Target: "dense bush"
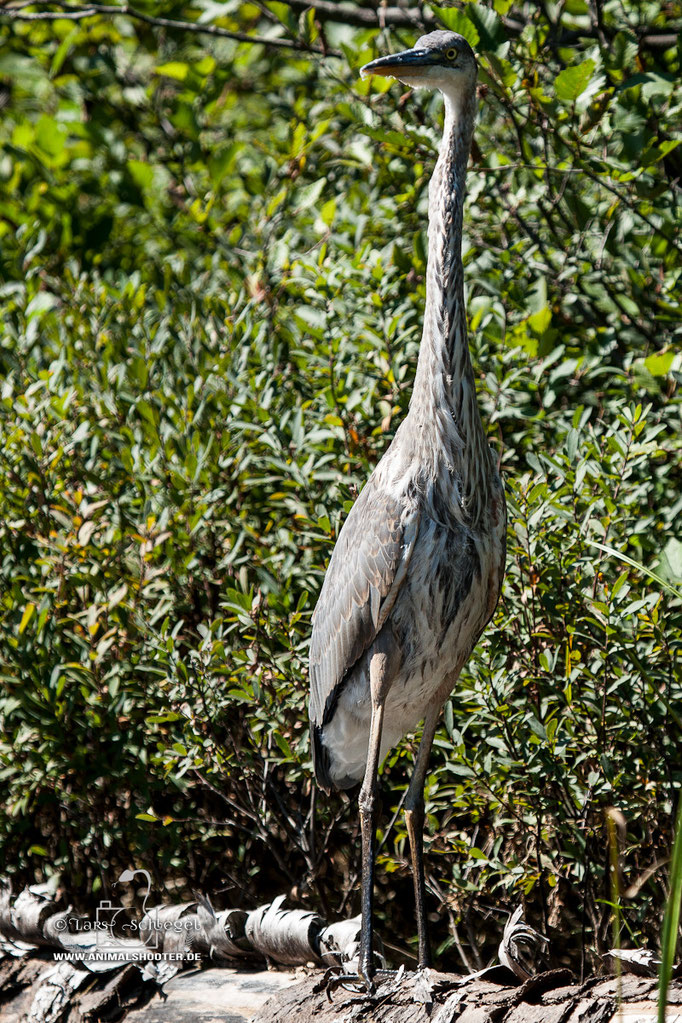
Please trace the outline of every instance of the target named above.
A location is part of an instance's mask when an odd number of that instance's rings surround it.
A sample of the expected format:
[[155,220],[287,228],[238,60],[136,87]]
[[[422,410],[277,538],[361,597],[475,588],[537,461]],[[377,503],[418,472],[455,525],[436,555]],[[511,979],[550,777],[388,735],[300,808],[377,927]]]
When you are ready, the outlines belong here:
[[[359,863],[355,806],[342,797],[312,801],[306,716],[306,655],[312,608],[342,519],[408,406],[424,301],[426,189],[439,136],[440,99],[357,76],[366,59],[414,41],[415,29],[352,26],[281,3],[195,3],[150,5],[148,12],[296,42],[297,50],[161,28],[127,18],[23,21],[4,14],[0,26],[0,190],[1,362],[0,842],[3,870],[18,881],[59,873],[71,900],[81,903],[131,865],[148,868],[159,886],[204,888],[219,902],[249,904],[284,889],[333,917],[356,908]],[[427,787],[431,908],[444,965],[478,964],[495,949],[506,910],[525,900],[528,920],[552,935],[556,956],[578,968],[614,940],[657,943],[672,815],[682,780],[680,494],[680,202],[680,4],[596,2],[541,6],[495,2],[417,11],[468,35],[481,57],[481,110],[469,180],[465,251],[472,348],[482,409],[505,473],[509,512],[507,576],[499,609],[448,704]],[[394,817],[418,739],[412,736],[386,760],[378,909],[404,953],[413,930],[403,820]]]

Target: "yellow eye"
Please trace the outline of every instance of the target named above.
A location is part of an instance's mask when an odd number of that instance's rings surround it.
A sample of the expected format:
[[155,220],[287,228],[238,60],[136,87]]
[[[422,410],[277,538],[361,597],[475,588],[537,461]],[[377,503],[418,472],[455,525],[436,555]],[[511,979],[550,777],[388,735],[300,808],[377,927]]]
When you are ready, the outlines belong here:
[[458,52],[456,48],[451,48],[447,50],[445,55],[448,60],[454,60],[458,57]]

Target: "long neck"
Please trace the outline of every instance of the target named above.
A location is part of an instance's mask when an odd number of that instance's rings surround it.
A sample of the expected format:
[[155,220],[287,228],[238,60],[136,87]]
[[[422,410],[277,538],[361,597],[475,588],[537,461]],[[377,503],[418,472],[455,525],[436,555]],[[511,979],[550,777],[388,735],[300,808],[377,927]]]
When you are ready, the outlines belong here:
[[475,112],[475,90],[472,86],[468,95],[461,97],[445,96],[445,123],[439,158],[430,184],[429,197],[429,244],[424,327],[409,415],[425,469],[436,479],[446,474],[454,477],[457,504],[467,517],[476,517],[480,506],[477,490],[483,485],[476,473],[486,476],[490,455],[477,404],[473,370],[468,346],[461,251],[462,225],[466,170],[471,143]]

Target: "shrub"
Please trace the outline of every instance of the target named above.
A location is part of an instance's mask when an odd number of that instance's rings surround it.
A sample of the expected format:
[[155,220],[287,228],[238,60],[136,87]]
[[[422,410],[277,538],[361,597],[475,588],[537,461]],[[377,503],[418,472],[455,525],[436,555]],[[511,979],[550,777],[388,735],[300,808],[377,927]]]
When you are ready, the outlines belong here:
[[[313,16],[298,20],[285,4],[266,4],[300,51],[155,29],[130,19],[3,23],[0,74],[4,96],[0,271],[2,282],[0,709],[1,847],[5,870],[20,881],[59,872],[72,901],[85,901],[131,863],[152,870],[158,887],[199,887],[245,905],[287,888],[333,917],[354,910],[359,866],[355,806],[343,797],[317,801],[314,844],[306,714],[306,656],[311,614],[339,524],[407,409],[424,302],[426,190],[439,135],[440,100],[421,92],[398,104],[395,86],[359,82],[356,69],[377,52],[412,43],[413,32],[324,23],[325,45],[342,50],[342,59],[311,54],[324,40]],[[483,962],[496,948],[504,911],[524,899],[530,920],[553,935],[556,957],[575,966],[607,948],[615,920],[625,942],[656,941],[680,770],[680,586],[679,283],[679,50],[665,39],[680,23],[679,5],[603,6],[603,24],[593,25],[586,5],[574,2],[552,23],[535,6],[496,2],[434,11],[444,23],[466,33],[482,57],[481,111],[469,183],[465,255],[472,348],[482,409],[505,473],[509,510],[508,573],[498,611],[445,709],[427,789],[430,905],[441,950],[454,942],[466,963]],[[401,817],[382,833],[378,910],[404,942],[414,930]],[[418,735],[391,752],[385,767],[385,825],[404,791]],[[239,3],[225,8],[217,22],[228,30],[274,32],[263,12]],[[181,4],[172,16],[194,18],[200,7]],[[512,42],[504,25],[526,25]]]

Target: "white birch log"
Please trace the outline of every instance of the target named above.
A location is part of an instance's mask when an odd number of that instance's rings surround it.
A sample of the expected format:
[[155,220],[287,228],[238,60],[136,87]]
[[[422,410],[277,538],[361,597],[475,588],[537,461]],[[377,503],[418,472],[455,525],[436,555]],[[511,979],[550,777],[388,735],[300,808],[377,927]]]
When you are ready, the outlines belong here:
[[298,965],[310,962],[323,963],[319,950],[319,936],[325,925],[323,919],[313,912],[300,910],[283,910],[282,905],[286,896],[280,896],[271,903],[264,905],[248,914],[245,929],[245,935],[250,944],[268,959],[278,963],[293,965]]

